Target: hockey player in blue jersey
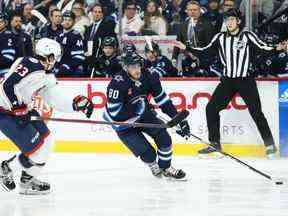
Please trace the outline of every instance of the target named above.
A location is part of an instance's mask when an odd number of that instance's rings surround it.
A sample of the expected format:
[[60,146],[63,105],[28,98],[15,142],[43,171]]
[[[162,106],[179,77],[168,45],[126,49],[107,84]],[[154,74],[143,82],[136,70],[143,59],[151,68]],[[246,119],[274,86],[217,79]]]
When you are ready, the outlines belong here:
[[[107,98],[106,111],[103,118],[108,121],[135,121],[145,123],[153,123],[157,124],[162,123],[156,116],[147,99],[149,95],[152,95],[155,101],[160,107],[163,112],[172,118],[178,113],[168,96],[162,88],[158,74],[155,69],[150,69],[146,71],[142,71],[143,66],[141,58],[136,54],[132,54],[123,59],[124,67],[124,71],[113,77],[107,88]],[[146,128],[131,128],[123,126],[115,126],[113,127],[121,141],[131,150],[136,157],[140,157],[140,159],[150,167],[152,174],[158,177],[163,176],[174,179],[179,180],[185,179],[185,172],[180,169],[176,169],[171,166],[172,154],[172,143],[171,138],[166,129]],[[187,120],[185,120],[180,123],[180,128],[177,132],[182,136],[189,136],[190,130]],[[153,138],[157,146],[157,153],[152,145],[145,138],[144,133]]]
[[178,76],[178,72],[177,68],[175,68],[170,60],[165,56],[161,54],[161,51],[158,44],[152,41],[150,42],[152,43],[146,43],[145,48],[145,54],[146,58],[145,63],[145,68],[148,68],[153,67],[158,69],[160,77],[176,77]]
[[103,39],[102,46],[102,54],[99,58],[95,58],[93,59],[94,63],[90,63],[93,67],[95,71],[94,72],[93,77],[113,77],[117,71],[121,70],[122,67],[120,61],[121,60],[119,55],[118,54],[118,43],[115,37],[108,36]]
[[75,21],[75,14],[71,11],[67,11],[63,13],[63,21],[62,26],[63,24],[64,32],[56,39],[62,46],[63,51],[63,55],[59,64],[58,70],[56,76],[59,77],[80,77],[84,75],[83,69],[85,58],[84,54],[83,41],[81,34],[77,31],[73,29]]
[[46,194],[50,192],[50,187],[49,183],[40,181],[36,178],[45,165],[49,155],[52,144],[51,133],[43,120],[31,121],[31,117],[35,116],[39,117],[38,112],[30,107],[33,99],[39,95],[43,98],[46,103],[58,111],[67,112],[81,111],[89,118],[93,111],[93,103],[86,97],[81,95],[77,96],[62,95],[56,80],[55,75],[51,72],[57,59],[61,57],[61,49],[60,44],[51,39],[43,38],[36,43],[35,50],[36,57],[25,57],[17,59],[13,64],[4,80],[0,84],[0,131],[15,144],[20,151],[20,154],[2,162],[0,165],[0,185],[9,191],[14,190],[16,186],[13,176],[13,171],[22,170],[22,174],[20,180],[20,194],[29,195]]
[[16,52],[15,49],[15,40],[13,35],[11,31],[7,30],[7,24],[8,21],[6,17],[3,13],[0,12],[0,42],[1,40],[0,47],[0,77],[3,77],[5,73],[7,73],[10,67],[15,59]]

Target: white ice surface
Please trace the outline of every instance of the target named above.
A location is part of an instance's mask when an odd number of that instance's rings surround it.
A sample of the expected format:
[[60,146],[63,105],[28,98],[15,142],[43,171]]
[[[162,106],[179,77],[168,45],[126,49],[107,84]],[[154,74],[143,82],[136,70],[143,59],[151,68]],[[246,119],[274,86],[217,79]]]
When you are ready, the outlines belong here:
[[[20,196],[17,191],[8,193],[0,189],[0,216],[288,216],[288,181],[283,186],[278,186],[229,159],[207,160],[190,157],[175,157],[173,161],[174,166],[187,172],[189,178],[188,182],[174,182],[157,179],[152,176],[149,169],[131,155],[95,154],[53,154],[46,168],[41,176],[42,179],[47,180],[51,183],[53,191],[50,195],[42,196]],[[288,179],[287,160],[243,159],[259,169],[276,176],[280,176]],[[1,152],[0,159],[4,159],[11,154]]]

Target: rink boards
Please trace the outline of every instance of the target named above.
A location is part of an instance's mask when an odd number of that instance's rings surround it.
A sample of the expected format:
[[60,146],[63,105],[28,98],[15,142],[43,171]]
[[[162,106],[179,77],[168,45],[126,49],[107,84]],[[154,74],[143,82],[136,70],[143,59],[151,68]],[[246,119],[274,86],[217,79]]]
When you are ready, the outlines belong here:
[[[109,126],[80,124],[58,123],[48,122],[49,126],[54,135],[55,141],[55,151],[60,152],[103,152],[128,153],[127,149],[120,143],[115,133]],[[227,108],[221,112],[221,132],[224,149],[237,155],[244,156],[255,156],[260,157],[264,155],[263,142],[252,119],[249,114],[248,110],[241,97],[236,95]],[[179,110],[187,108],[190,112],[189,120],[191,127],[191,132],[202,138],[207,139],[207,128],[206,123],[205,108],[209,99],[218,83],[215,79],[206,80],[184,79],[186,80],[167,79],[163,83],[164,88]],[[286,156],[286,122],[279,121],[279,115],[285,112],[286,97],[285,93],[288,88],[286,81],[280,82],[276,80],[260,80],[258,84],[263,110],[270,126],[277,145],[281,141],[282,156]],[[82,80],[64,80],[60,81],[62,93],[70,97],[80,94],[88,95],[93,101],[95,105],[95,112],[91,119],[102,119],[102,115],[106,100],[105,92],[109,79],[93,80]],[[195,155],[198,149],[204,146],[196,140],[185,141],[170,130],[174,145],[174,153],[182,155]],[[53,117],[68,118],[83,118],[82,114],[67,114],[53,111]],[[0,150],[5,150],[16,149],[5,138],[2,134],[1,139]],[[279,108],[281,102],[283,106]],[[282,100],[278,101],[282,96]],[[153,105],[153,98],[151,101]]]

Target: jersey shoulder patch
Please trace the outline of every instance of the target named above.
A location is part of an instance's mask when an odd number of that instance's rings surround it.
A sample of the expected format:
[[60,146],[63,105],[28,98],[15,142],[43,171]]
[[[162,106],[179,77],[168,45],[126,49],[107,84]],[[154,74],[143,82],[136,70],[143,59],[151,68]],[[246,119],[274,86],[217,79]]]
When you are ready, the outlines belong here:
[[115,76],[114,76],[113,80],[115,80],[117,82],[124,82],[125,81],[123,76],[119,74]]

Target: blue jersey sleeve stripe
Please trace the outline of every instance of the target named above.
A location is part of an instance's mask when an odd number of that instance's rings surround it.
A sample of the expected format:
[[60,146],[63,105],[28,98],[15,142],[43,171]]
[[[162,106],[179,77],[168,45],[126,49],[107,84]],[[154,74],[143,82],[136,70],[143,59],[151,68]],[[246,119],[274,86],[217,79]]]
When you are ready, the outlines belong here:
[[170,99],[166,94],[166,97],[165,97],[157,103],[159,106],[160,106],[164,104],[170,100]]
[[122,108],[122,106],[116,109],[117,110],[112,110],[108,108],[107,110],[112,117],[116,117],[118,115]]
[[80,55],[74,55],[76,56],[72,56],[72,58],[80,59],[81,60],[85,60],[85,57]]
[[164,90],[162,90],[160,94],[157,96],[153,98],[156,100],[159,98],[163,96],[163,94],[165,94]]
[[2,54],[7,53],[15,54],[16,53],[14,49],[3,49],[1,52]]
[[116,107],[122,106],[122,103],[113,103],[107,102],[107,107],[111,109],[112,109]]
[[71,51],[71,55],[79,55],[83,54],[84,56],[84,51],[82,50],[78,50],[80,51]]
[[11,60],[12,62],[15,58],[15,57],[11,55],[5,54],[2,56],[4,57]]

